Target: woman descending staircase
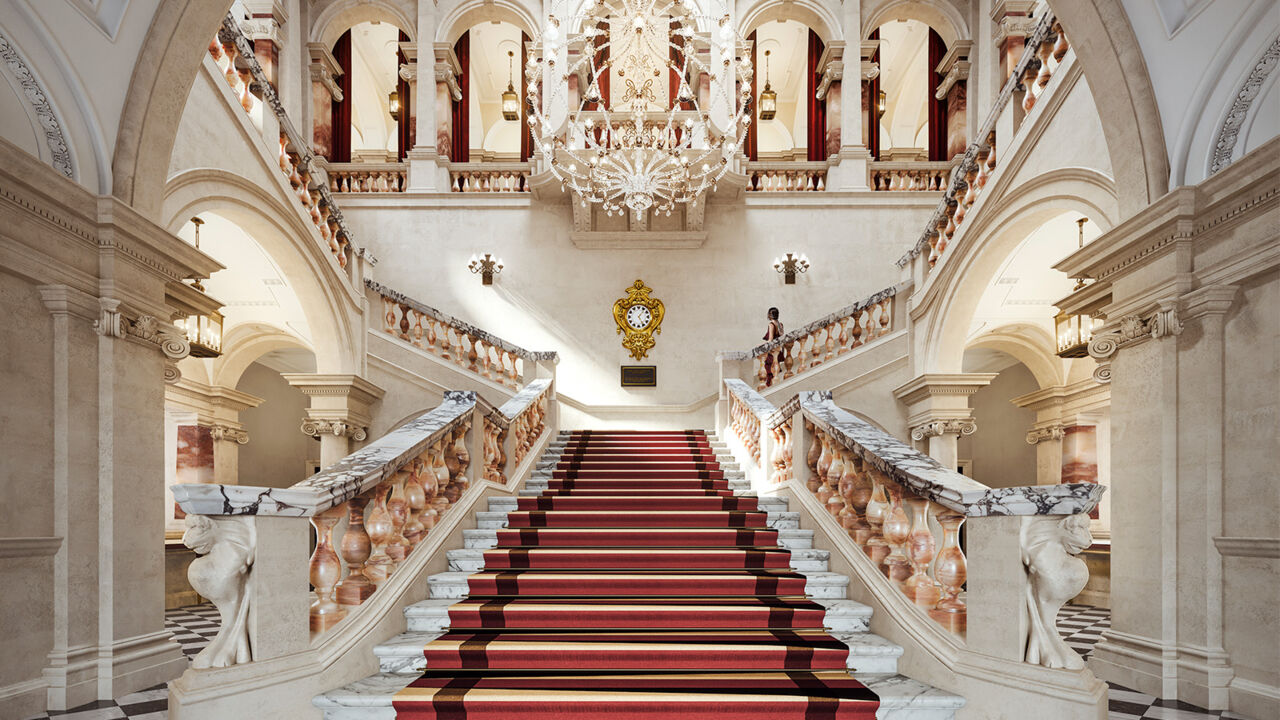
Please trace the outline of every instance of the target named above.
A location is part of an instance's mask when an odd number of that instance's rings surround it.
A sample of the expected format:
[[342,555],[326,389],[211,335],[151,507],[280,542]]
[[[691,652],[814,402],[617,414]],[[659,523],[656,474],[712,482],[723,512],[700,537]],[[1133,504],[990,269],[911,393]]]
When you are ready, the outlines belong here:
[[785,499],[749,497],[736,465],[722,461],[704,431],[662,432],[582,431],[562,434],[518,498],[492,498],[489,513],[478,513],[478,529],[465,532],[467,548],[449,553],[452,572],[429,577],[432,599],[405,609],[411,631],[376,649],[384,673],[316,698],[329,718],[367,718],[500,720],[710,718],[947,719],[964,701],[895,674],[901,649],[868,632],[870,608],[844,599],[848,578],[826,571],[827,552],[812,549],[812,531],[799,531],[796,513],[785,513]]

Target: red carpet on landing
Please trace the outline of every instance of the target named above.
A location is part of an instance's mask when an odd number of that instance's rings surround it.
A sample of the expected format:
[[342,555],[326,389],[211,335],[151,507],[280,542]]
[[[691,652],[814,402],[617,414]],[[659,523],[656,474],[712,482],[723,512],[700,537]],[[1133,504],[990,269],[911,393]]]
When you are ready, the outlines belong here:
[[753,497],[734,497],[704,432],[573,432],[542,496],[521,498],[498,537],[498,547],[484,552],[485,570],[468,577],[470,595],[449,608],[451,630],[424,646],[428,671],[394,698],[397,717],[403,720],[541,720],[609,717],[613,720],[686,719],[873,720],[878,698],[846,671],[848,648],[823,629],[824,607],[805,596],[805,576],[790,570],[790,556]]

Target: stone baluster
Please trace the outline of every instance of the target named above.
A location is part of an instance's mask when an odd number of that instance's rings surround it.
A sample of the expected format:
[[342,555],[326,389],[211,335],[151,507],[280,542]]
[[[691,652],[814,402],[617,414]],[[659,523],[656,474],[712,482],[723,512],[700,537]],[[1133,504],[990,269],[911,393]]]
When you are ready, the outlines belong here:
[[849,509],[848,518],[842,518],[842,525],[849,536],[859,547],[864,546],[870,537],[871,527],[865,517],[872,494],[871,483],[862,457],[852,452],[850,460],[846,462],[845,473],[841,478],[839,490]]
[[931,617],[952,632],[960,634],[965,633],[967,612],[965,603],[959,596],[967,577],[967,562],[959,543],[959,530],[965,519],[963,515],[950,510],[943,510],[937,514],[936,518],[943,531],[942,547],[934,561],[934,576],[941,587],[941,597],[934,609],[929,613]]
[[906,549],[913,574],[903,583],[903,590],[914,603],[923,608],[932,609],[940,599],[940,592],[933,579],[929,576],[928,571],[936,553],[936,543],[929,521],[929,509],[931,504],[927,499],[911,495],[904,500],[911,510],[912,522]]
[[333,547],[332,534],[335,526],[347,510],[340,505],[311,518],[311,522],[316,532],[316,546],[311,557],[309,579],[316,591],[316,599],[312,604],[309,612],[311,632],[322,632],[342,620],[346,614],[346,610],[339,605],[334,596],[335,587],[341,578],[342,564]]
[[783,434],[783,438],[781,443],[783,463],[783,471],[784,481],[790,481],[795,475],[793,461],[793,441],[791,425],[788,423],[783,423],[780,427]]
[[452,477],[452,484],[457,486],[459,494],[466,491],[471,484],[466,474],[470,464],[470,452],[467,446],[466,438],[471,426],[470,420],[466,420],[454,428],[453,434],[452,453],[455,458],[457,468],[456,473]]
[[839,520],[841,514],[845,509],[844,499],[839,490],[840,479],[844,476],[847,451],[842,446],[833,447],[832,461],[828,468],[823,489],[819,496],[819,500],[824,503],[827,511],[833,518]]
[[387,552],[387,544],[391,541],[394,531],[391,515],[386,506],[387,496],[391,489],[390,483],[385,481],[373,489],[369,512],[365,522],[372,546],[372,551],[365,564],[365,575],[375,586],[379,585],[389,577],[391,569],[391,559]]
[[443,321],[438,321],[439,331],[438,333],[439,349],[438,355],[444,360],[450,360],[452,356],[450,354],[450,347],[449,334],[450,328],[448,324]]
[[899,583],[905,581],[911,574],[910,561],[906,553],[906,544],[910,538],[911,523],[903,505],[903,489],[898,485],[890,481],[885,483],[889,496],[889,507],[883,525],[883,535],[890,548],[889,555],[883,560],[883,570],[889,580]]
[[433,506],[437,513],[437,521],[448,511],[452,504],[452,500],[450,496],[454,491],[450,486],[450,474],[446,464],[444,448],[444,438],[443,436],[431,446],[431,471],[436,478],[437,492],[433,502]]
[[479,374],[486,379],[491,379],[490,367],[491,363],[490,354],[490,347],[486,344],[481,339],[477,338],[475,342],[475,349],[478,359]]
[[392,523],[392,534],[387,546],[386,551],[393,564],[393,571],[407,557],[410,546],[403,534],[408,518],[408,503],[404,493],[404,484],[408,473],[402,470],[395,473],[391,481],[391,492],[386,504]]
[[872,484],[872,493],[866,509],[865,516],[870,529],[870,536],[863,547],[864,552],[872,562],[878,566],[886,559],[890,552],[888,543],[884,536],[884,524],[888,517],[890,505],[886,493],[883,473],[868,464],[867,468]]
[[374,585],[365,574],[365,564],[369,557],[373,546],[365,525],[365,510],[369,501],[368,492],[352,499],[347,503],[348,511],[348,523],[340,544],[341,557],[347,563],[348,575],[337,585],[336,598],[339,603],[345,605],[359,605],[373,593]]
[[814,467],[815,475],[810,482],[810,490],[816,492],[818,485],[814,484],[815,481],[820,483],[826,476],[832,461],[831,444],[825,432],[818,431],[817,436],[821,445],[821,451]]
[[879,322],[880,328],[878,335],[885,335],[891,330],[893,297],[889,296],[879,302],[880,312]]
[[407,511],[407,518],[402,534],[408,544],[410,551],[422,540],[427,530],[420,517],[422,512],[426,507],[426,494],[422,483],[421,476],[423,465],[420,459],[416,458],[406,466],[407,475],[404,487],[404,495]]

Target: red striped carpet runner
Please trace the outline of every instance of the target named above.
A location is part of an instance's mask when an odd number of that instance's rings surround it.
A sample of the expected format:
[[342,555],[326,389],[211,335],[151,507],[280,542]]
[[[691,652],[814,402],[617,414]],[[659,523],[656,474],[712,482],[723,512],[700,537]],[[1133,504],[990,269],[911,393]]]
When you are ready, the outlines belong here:
[[401,720],[500,720],[708,718],[790,720],[873,720],[879,704],[875,695],[846,672],[848,648],[823,630],[824,607],[805,597],[805,577],[790,570],[790,556],[752,497],[734,497],[703,431],[663,432],[573,432],[545,490],[540,497],[521,497],[498,536],[498,547],[484,553],[485,570],[468,577],[470,595],[449,608],[450,630],[424,647],[428,671],[393,699]]

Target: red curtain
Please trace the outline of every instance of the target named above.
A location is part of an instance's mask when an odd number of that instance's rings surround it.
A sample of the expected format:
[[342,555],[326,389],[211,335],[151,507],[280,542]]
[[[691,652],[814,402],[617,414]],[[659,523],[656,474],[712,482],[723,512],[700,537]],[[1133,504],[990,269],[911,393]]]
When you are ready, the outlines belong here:
[[745,143],[745,151],[749,161],[758,161],[758,104],[757,81],[758,74],[756,41],[758,35],[754,30],[748,37],[751,47],[751,55],[750,59],[753,70],[751,82],[750,111],[751,115],[746,134]]
[[[880,160],[880,116],[878,108],[880,88],[880,74],[868,82],[868,107],[866,119],[867,123],[868,152],[873,160]],[[879,63],[881,55],[878,46],[871,58],[872,63]],[[869,40],[879,40],[879,30],[877,27],[869,36]]]
[[351,109],[352,105],[351,66],[351,36],[349,30],[342,34],[333,47],[332,53],[342,72],[337,82],[343,98],[340,102],[336,101],[331,104],[331,123],[332,140],[329,160],[333,162],[351,162]]
[[610,107],[610,73],[608,69],[600,70],[610,60],[610,47],[605,46],[609,39],[609,23],[600,23],[599,27],[603,32],[595,37],[595,67],[599,73],[598,86],[601,97],[600,102],[587,109],[596,109],[602,106],[607,109]]
[[[682,26],[680,19],[672,18],[670,27],[672,33],[670,37],[672,44],[669,50],[669,56],[673,67],[669,71],[669,99],[673,107],[677,100],[681,84],[681,72],[684,68],[685,60],[683,48],[684,36],[675,34]],[[680,109],[685,110],[692,109],[692,102],[684,101],[679,104]]]
[[519,87],[521,110],[520,116],[521,130],[520,158],[521,162],[528,161],[531,157],[533,146],[532,130],[528,123],[528,116],[529,112],[527,91],[528,81],[525,74],[525,58],[527,57],[528,47],[531,38],[528,34],[522,31],[521,36],[521,51],[518,65],[521,69],[521,83]]
[[456,43],[454,49],[461,70],[458,81],[461,92],[461,99],[453,103],[452,114],[452,146],[450,156],[451,162],[469,162],[469,31],[465,31]]
[[[399,67],[407,62],[406,56],[397,47],[397,91],[400,102],[400,113],[397,121],[398,131],[397,135],[398,159],[404,160],[408,150],[414,146],[415,124],[410,84],[399,76]],[[403,31],[399,31],[399,42],[409,42],[409,36]]]
[[928,45],[928,76],[929,80],[928,115],[929,130],[928,135],[928,152],[930,161],[945,161],[947,146],[947,106],[946,99],[937,99],[935,95],[940,84],[941,76],[935,71],[946,53],[946,47],[940,35],[930,27]]
[[826,45],[814,30],[810,29],[808,37],[808,82],[807,89],[808,111],[808,139],[807,158],[811,161],[826,160],[826,102],[817,100],[816,93],[822,77],[820,61]]

